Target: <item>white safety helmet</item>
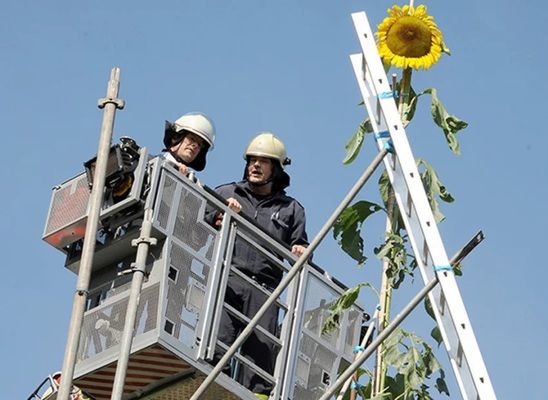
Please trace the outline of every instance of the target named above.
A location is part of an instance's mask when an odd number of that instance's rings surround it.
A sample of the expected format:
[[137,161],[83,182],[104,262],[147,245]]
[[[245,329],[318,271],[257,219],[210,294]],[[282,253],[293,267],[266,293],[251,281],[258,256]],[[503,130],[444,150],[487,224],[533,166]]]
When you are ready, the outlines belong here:
[[244,159],[247,160],[249,156],[253,156],[264,157],[277,160],[281,168],[284,169],[286,165],[290,165],[291,161],[286,154],[285,146],[282,141],[271,132],[264,131],[258,134],[250,141],[244,153]]
[[204,140],[205,146],[199,153],[194,161],[188,164],[190,167],[198,171],[203,170],[206,164],[206,154],[214,145],[216,131],[213,122],[204,114],[200,112],[191,112],[185,114],[174,122],[165,121],[164,145],[167,150],[181,142],[183,140],[186,133],[191,132],[199,136]]
[[[284,170],[286,165],[291,164],[291,160],[287,157],[286,153],[285,146],[281,140],[271,132],[266,131],[264,132],[260,132],[250,141],[244,153],[244,158],[246,161],[246,167],[244,170],[243,180],[247,180],[247,162],[249,162],[249,157],[253,156],[269,158],[278,162],[274,163],[273,175],[269,180],[273,181],[273,191],[276,192],[289,186],[290,182],[290,177]],[[263,183],[264,184],[268,183],[268,181]]]

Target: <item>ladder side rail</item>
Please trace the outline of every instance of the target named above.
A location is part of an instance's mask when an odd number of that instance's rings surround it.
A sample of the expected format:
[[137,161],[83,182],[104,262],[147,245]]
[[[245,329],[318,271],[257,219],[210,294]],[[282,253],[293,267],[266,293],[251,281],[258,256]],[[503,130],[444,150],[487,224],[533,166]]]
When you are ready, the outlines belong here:
[[[446,253],[425,192],[394,100],[381,94],[390,92],[390,89],[365,13],[356,13],[352,15],[364,56],[369,55],[367,67],[371,74],[371,92],[376,94],[391,137],[396,156],[401,168],[401,175],[406,184],[409,196],[415,208],[419,229],[414,226],[407,226],[410,238],[414,233],[422,232],[426,246],[422,250],[415,241],[414,251],[419,250],[423,262],[418,264],[425,271],[421,274],[424,278],[428,276],[427,270],[431,270],[429,260],[433,266],[442,267],[449,266],[449,261]],[[450,270],[437,273],[448,312],[460,346],[457,350],[456,366],[457,380],[462,364],[462,359],[466,358],[477,394],[481,398],[495,398],[494,392],[459,291],[453,274]],[[406,212],[406,201],[402,198],[401,193],[396,198],[404,220],[408,220]],[[439,308],[442,304],[440,295],[440,303],[435,303]],[[371,119],[374,126],[375,119],[373,114]],[[392,179],[392,183],[399,183],[397,179]],[[441,325],[445,324],[442,319],[438,319]],[[468,391],[471,387],[461,388]],[[394,187],[395,193],[399,187]],[[428,251],[430,257],[426,257]]]
[[[351,60],[368,115],[373,116],[377,115],[378,108],[376,103],[378,98],[372,94],[366,83],[371,80],[365,64],[365,60],[362,53],[351,55]],[[416,217],[416,211],[412,206],[401,218],[408,217],[405,226],[410,228],[408,230],[415,233],[409,237],[410,242],[417,259],[417,263],[425,264],[423,250],[424,237],[421,230]],[[403,198],[408,198],[409,194],[401,173],[397,173],[396,169],[399,165],[396,159],[392,154],[385,159],[385,165],[387,174],[391,183],[394,188],[394,194],[399,204],[402,203]],[[374,133],[378,134],[387,130],[387,126],[384,118],[379,119],[373,118],[371,123]],[[427,271],[423,268],[419,268],[423,278],[431,280],[434,276],[434,271]],[[379,149],[384,148],[387,142],[381,138],[377,138],[376,142]]]
[[[386,121],[382,118],[376,118],[380,111],[376,96],[372,94],[369,88],[371,79],[362,53],[351,55],[351,60],[361,93],[367,110],[370,117],[373,130],[375,134],[387,131]],[[435,275],[433,269],[425,267],[426,261],[424,255],[424,237],[416,216],[416,211],[410,202],[408,209],[402,215],[406,229],[415,234],[409,234],[409,240],[417,261],[418,267],[424,282],[430,281]],[[386,171],[394,190],[394,195],[400,210],[404,210],[400,207],[403,198],[409,198],[406,184],[402,177],[401,170],[397,173],[396,168],[398,167],[397,158],[389,155],[385,160]],[[455,355],[450,344],[454,342],[449,339],[446,330],[447,321],[438,326],[453,369],[461,392],[465,392],[465,386],[463,382],[455,360]],[[428,295],[437,321],[442,321],[442,307],[438,306],[440,302],[440,290],[438,285]],[[377,137],[376,142],[379,149],[388,144],[385,139]],[[453,322],[449,321],[451,326]]]

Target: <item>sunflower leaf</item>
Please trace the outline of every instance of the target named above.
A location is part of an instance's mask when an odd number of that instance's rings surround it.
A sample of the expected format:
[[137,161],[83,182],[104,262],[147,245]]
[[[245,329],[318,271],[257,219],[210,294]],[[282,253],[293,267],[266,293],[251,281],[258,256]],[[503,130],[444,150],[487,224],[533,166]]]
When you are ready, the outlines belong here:
[[345,252],[350,256],[357,261],[359,265],[363,265],[367,258],[363,253],[364,243],[361,233],[361,229],[364,222],[369,216],[382,209],[382,207],[374,203],[363,200],[358,202],[351,206],[346,208],[341,214],[334,225],[333,234],[334,238]]
[[456,135],[460,130],[465,129],[468,125],[468,123],[453,115],[449,114],[437,96],[437,90],[434,88],[428,88],[422,92],[431,94],[431,112],[434,122],[443,130],[450,149],[455,155],[460,155],[460,146],[456,137]]
[[450,56],[451,55],[451,51],[450,50],[447,46],[445,42],[442,39],[441,46],[442,52]]
[[326,335],[332,332],[339,327],[340,318],[346,309],[350,308],[354,304],[358,297],[362,287],[370,287],[375,291],[369,283],[360,283],[354,287],[346,290],[334,303],[330,305],[329,309],[330,313],[326,319],[322,327],[322,335]]
[[455,200],[439,179],[433,167],[422,159],[417,159],[417,168],[424,167],[424,171],[420,173],[421,177],[427,196],[429,202],[436,221],[438,223],[444,220],[445,216],[441,213],[437,199],[438,198],[443,201],[449,203],[453,202]]
[[366,134],[373,132],[373,129],[369,117],[360,123],[360,124],[353,135],[350,139],[345,146],[346,154],[343,160],[343,164],[349,164],[353,162],[359,153],[364,140]]

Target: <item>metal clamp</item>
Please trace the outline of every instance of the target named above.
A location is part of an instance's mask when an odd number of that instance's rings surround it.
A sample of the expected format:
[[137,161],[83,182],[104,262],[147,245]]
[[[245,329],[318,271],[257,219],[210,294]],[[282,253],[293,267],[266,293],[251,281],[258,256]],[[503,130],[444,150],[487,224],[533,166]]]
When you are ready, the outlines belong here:
[[137,247],[139,244],[144,243],[148,244],[150,246],[154,246],[157,244],[157,240],[156,238],[148,237],[140,237],[131,241],[132,248],[133,247]]
[[125,106],[125,101],[121,99],[105,98],[100,98],[98,101],[98,108],[102,109],[108,104],[115,104],[117,109],[123,109]]

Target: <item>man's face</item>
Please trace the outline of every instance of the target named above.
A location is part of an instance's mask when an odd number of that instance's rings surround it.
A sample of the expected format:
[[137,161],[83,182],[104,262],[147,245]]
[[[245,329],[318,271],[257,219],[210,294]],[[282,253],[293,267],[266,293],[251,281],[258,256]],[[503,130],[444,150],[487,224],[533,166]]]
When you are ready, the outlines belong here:
[[247,178],[250,183],[260,184],[265,182],[272,177],[273,169],[273,164],[271,159],[264,157],[254,156],[250,156],[247,166]]
[[199,153],[204,146],[204,140],[196,134],[190,132],[185,135],[183,140],[178,144],[170,148],[170,151],[174,153],[186,162],[189,163],[193,161]]

